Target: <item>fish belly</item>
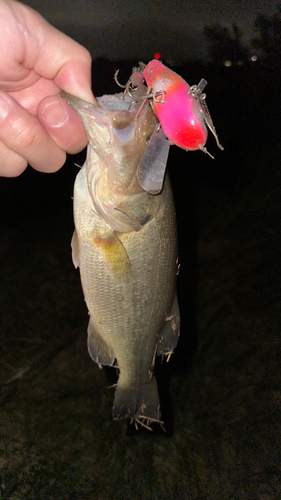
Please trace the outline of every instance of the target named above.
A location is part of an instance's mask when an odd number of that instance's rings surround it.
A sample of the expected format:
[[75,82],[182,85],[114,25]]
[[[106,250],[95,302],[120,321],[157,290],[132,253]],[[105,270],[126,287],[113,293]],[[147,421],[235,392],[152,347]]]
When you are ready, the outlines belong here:
[[157,385],[153,373],[155,353],[167,354],[167,344],[171,344],[168,350],[172,351],[177,342],[178,332],[173,331],[175,340],[171,342],[171,335],[167,340],[161,336],[165,325],[175,304],[175,288],[177,265],[177,239],[174,204],[170,184],[167,176],[162,194],[162,202],[157,215],[139,230],[126,233],[118,233],[118,238],[129,260],[131,271],[123,275],[112,272],[99,241],[99,236],[109,231],[109,226],[95,214],[88,189],[84,166],[76,178],[74,193],[74,215],[77,241],[73,243],[74,251],[74,262],[79,265],[83,290],[90,316],[88,331],[88,346],[91,357],[100,365],[113,365],[116,358],[120,373],[115,395],[113,418],[130,417],[137,420],[147,418],[148,422],[160,419]]

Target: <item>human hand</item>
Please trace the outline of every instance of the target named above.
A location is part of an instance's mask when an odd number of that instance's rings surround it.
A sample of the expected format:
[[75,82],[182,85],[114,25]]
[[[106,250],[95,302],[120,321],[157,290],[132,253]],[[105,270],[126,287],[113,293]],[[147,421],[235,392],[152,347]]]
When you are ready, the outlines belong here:
[[21,174],[25,169],[28,163],[37,170],[47,172],[57,171],[65,162],[66,152],[74,154],[82,150],[88,142],[81,120],[75,112],[58,94],[61,89],[96,105],[96,102],[91,90],[91,56],[85,48],[53,27],[34,10],[16,1],[10,0],[0,0],[0,26],[1,30],[0,47],[0,175],[12,177]]

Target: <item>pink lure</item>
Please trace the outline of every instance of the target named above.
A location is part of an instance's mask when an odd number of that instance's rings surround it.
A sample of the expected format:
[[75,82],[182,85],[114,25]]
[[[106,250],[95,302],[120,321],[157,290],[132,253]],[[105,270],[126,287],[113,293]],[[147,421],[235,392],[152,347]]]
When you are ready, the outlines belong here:
[[207,139],[207,130],[204,120],[204,114],[199,102],[192,94],[189,94],[190,88],[186,81],[173,71],[157,60],[151,60],[143,70],[143,76],[147,84],[152,90],[163,91],[164,102],[161,102],[161,92],[152,102],[153,109],[161,124],[164,133],[172,143],[186,150],[192,150],[203,149]]

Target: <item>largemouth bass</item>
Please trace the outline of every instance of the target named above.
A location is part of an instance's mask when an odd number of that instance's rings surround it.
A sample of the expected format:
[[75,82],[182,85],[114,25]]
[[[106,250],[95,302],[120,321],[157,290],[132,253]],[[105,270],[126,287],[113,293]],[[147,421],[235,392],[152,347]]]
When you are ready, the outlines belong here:
[[[135,102],[128,92],[98,98],[99,108],[65,93],[61,94],[81,117],[89,139],[86,161],[77,176],[74,188],[74,212],[75,230],[72,241],[72,252],[74,265],[80,268],[82,286],[90,317],[88,329],[88,349],[91,357],[99,366],[106,365],[113,366],[116,359],[119,372],[113,407],[113,419],[128,418],[148,427],[155,421],[160,421],[160,409],[157,385],[153,372],[155,354],[170,356],[177,344],[179,335],[180,317],[176,295],[177,253],[177,234],[174,203],[169,179],[166,173],[162,190],[156,194],[144,190],[139,181],[138,170],[144,157],[151,159],[150,172],[157,168],[157,155],[147,156],[151,136],[157,133],[157,118],[146,98]],[[159,145],[165,149],[167,141],[165,137]],[[139,93],[145,92],[140,88]]]

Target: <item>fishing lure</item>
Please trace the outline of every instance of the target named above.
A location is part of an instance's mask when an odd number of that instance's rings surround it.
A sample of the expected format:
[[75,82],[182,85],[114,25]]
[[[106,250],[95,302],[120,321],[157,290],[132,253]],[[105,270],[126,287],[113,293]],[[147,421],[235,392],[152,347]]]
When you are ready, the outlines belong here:
[[152,106],[161,124],[164,133],[172,143],[184,149],[192,151],[203,148],[207,139],[207,129],[205,125],[203,112],[198,99],[190,93],[190,87],[184,79],[168,68],[158,60],[153,60],[143,69],[143,75],[148,86],[153,89],[161,90],[164,94],[162,101],[156,100],[152,100]]
[[151,100],[151,104],[165,134],[173,145],[174,144],[188,151],[192,151],[200,149],[207,153],[205,146],[207,138],[207,127],[211,130],[216,140],[218,147],[223,150],[223,148],[220,143],[205,100],[206,95],[202,93],[208,82],[202,78],[198,85],[189,86],[185,80],[158,60],[154,59],[146,65],[140,62],[139,72],[133,73],[134,77],[130,83],[132,92],[137,87],[136,80],[140,86],[141,74],[149,89],[149,93],[141,98],[147,98]]
[[[218,147],[222,150],[224,149],[220,143],[206,103],[206,96],[203,91],[208,82],[202,78],[198,85],[189,86],[185,80],[158,60],[154,59],[147,64],[139,63],[139,68],[134,68],[132,76],[124,87],[132,99],[131,107],[141,100],[148,99],[160,123],[156,127],[147,144],[147,150],[142,159],[137,172],[139,182],[144,189],[154,195],[162,189],[169,147],[168,143],[176,145],[185,150],[190,151],[201,150],[213,158],[205,146],[208,134],[207,127],[211,131],[215,138]],[[115,80],[120,86],[115,73]]]

